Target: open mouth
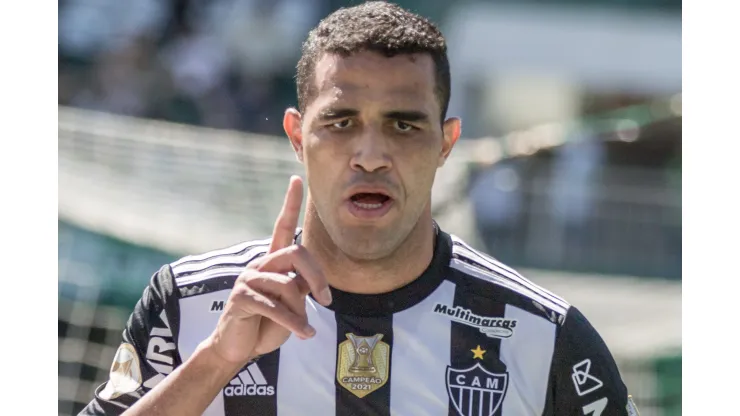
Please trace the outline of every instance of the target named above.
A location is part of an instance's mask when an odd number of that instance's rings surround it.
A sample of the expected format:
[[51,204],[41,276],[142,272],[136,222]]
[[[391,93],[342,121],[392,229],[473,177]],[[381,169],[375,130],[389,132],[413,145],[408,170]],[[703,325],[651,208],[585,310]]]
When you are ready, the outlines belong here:
[[389,196],[381,193],[358,193],[353,195],[350,199],[353,205],[358,208],[364,210],[376,210],[380,209],[389,204],[392,200]]

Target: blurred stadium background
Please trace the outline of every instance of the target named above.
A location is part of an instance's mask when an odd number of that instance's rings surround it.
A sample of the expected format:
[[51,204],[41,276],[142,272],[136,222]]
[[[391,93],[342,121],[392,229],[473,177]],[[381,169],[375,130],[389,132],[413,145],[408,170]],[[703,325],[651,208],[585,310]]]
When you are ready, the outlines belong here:
[[[489,252],[580,307],[608,342],[643,416],[681,415],[681,2],[677,0],[410,0],[397,2],[437,21],[448,38],[453,77],[453,98],[449,112],[464,119],[464,136],[438,178],[432,203],[441,226]],[[305,33],[332,9],[360,1],[320,0],[134,0],[59,0],[59,415],[77,414],[106,376],[128,315],[154,270],[179,256],[269,235],[289,174],[303,173],[281,131],[282,110],[295,104],[294,68]]]

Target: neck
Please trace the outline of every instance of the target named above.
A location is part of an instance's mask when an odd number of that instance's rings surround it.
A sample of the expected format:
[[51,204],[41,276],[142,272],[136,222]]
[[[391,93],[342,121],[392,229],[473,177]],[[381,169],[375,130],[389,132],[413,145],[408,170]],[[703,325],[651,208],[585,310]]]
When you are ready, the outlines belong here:
[[333,242],[309,198],[307,205],[301,242],[310,252],[322,268],[330,286],[349,293],[366,294],[377,294],[390,292],[406,285],[413,281],[423,273],[432,261],[434,251],[435,233],[429,204],[415,226],[401,245],[390,256],[373,260],[358,260],[347,255]]

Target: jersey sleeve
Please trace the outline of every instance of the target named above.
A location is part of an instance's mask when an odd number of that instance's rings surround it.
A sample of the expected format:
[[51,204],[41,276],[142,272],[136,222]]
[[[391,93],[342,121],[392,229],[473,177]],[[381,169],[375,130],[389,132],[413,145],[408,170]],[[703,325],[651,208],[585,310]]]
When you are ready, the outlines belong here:
[[174,282],[170,266],[166,265],[154,274],[129,318],[123,332],[122,341],[114,357],[107,380],[96,389],[92,401],[81,411],[80,415],[117,415],[122,413],[155,386],[181,362],[176,346],[177,333],[179,329],[179,299],[174,287]]
[[555,345],[551,377],[552,410],[554,415],[573,415],[596,416],[627,415],[632,416],[637,414],[613,357],[602,338],[578,309],[571,307],[559,332]]

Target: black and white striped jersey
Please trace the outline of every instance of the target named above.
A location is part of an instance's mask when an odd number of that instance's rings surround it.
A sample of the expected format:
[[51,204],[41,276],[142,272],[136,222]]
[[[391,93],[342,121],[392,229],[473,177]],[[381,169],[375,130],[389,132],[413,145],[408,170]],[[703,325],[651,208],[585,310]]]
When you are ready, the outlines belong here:
[[[383,295],[359,295],[332,289],[333,302],[327,309],[307,296],[307,311],[310,324],[318,331],[313,339],[303,341],[292,337],[277,350],[248,364],[224,387],[204,413],[209,416],[364,415],[427,415],[488,416],[561,415],[636,415],[614,360],[603,340],[578,309],[452,235],[439,231],[432,263],[420,277],[405,287]],[[81,415],[120,414],[188,358],[215,327],[234,282],[246,265],[266,252],[270,240],[262,240],[185,258],[161,268],[153,277],[128,322],[108,380],[97,389],[94,397]]]

